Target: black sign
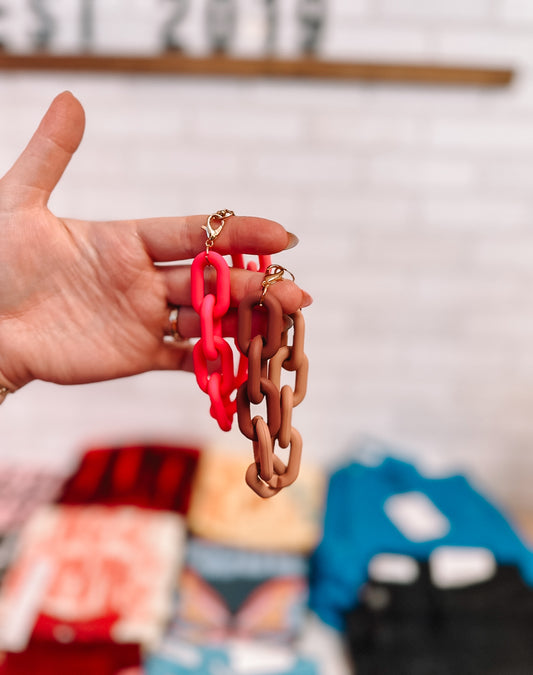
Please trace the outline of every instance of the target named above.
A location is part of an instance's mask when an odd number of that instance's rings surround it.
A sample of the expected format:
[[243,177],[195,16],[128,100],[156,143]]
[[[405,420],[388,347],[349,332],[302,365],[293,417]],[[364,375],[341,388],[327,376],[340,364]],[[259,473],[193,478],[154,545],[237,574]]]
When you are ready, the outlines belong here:
[[[153,0],[154,12],[151,18],[159,17],[160,25],[157,35],[158,45],[156,53],[172,51],[187,52],[187,22],[193,10],[202,9],[204,37],[211,53],[232,53],[239,38],[239,12],[245,13],[246,9],[235,0],[182,0]],[[21,11],[25,9],[27,41],[32,51],[54,51],[58,43],[58,35],[65,19],[53,0],[0,0],[0,48],[8,49],[10,45],[10,20],[20,17]],[[295,10],[291,19],[297,28],[298,42],[294,50],[308,55],[318,53],[324,30],[327,0],[296,0]],[[105,3],[96,10],[96,0],[71,0],[72,4],[77,3],[75,16],[76,52],[89,52],[94,51],[99,32],[99,21],[105,20]],[[257,52],[270,55],[276,52],[280,29],[280,12],[281,0],[249,0],[250,3],[260,3],[264,25],[262,44],[257,45]],[[125,12],[129,12],[128,20],[134,10],[125,2]]]

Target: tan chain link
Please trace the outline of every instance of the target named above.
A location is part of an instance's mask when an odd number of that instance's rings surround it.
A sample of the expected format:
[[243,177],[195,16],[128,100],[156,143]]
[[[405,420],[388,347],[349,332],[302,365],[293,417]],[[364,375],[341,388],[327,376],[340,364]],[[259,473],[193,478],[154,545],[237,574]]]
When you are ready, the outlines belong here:
[[[290,360],[292,347],[282,346],[274,356],[270,359],[268,372],[269,378],[279,390],[281,377],[281,368],[287,369],[285,364]],[[304,399],[307,389],[308,373],[308,359],[306,355],[302,354],[300,365],[295,371],[294,402],[295,407]]]
[[302,438],[298,431],[294,428],[292,428],[290,440],[290,450],[288,462],[283,471],[279,471],[275,465],[275,474],[270,482],[268,482],[269,486],[275,489],[279,489],[290,485],[295,481],[298,476],[300,467],[303,443]]
[[272,440],[268,426],[265,422],[262,417],[258,416],[253,419],[253,424],[256,431],[257,439],[253,441],[254,459],[258,475],[262,480],[267,482],[272,479],[274,472],[273,462],[274,458]]
[[261,358],[261,354],[263,346],[263,341],[261,335],[257,335],[251,340],[248,352],[248,370],[247,391],[249,401],[254,404],[258,404],[262,402],[264,394],[261,391],[261,377],[267,377],[267,362]]
[[[302,312],[299,310],[289,317],[283,316],[284,324],[279,323],[279,316],[272,297],[265,295],[271,284],[281,280],[286,269],[272,265],[266,270],[261,297],[249,296],[241,303],[243,309],[239,311],[238,340],[239,347],[248,357],[248,381],[239,388],[237,396],[237,411],[239,427],[244,435],[253,441],[254,461],[247,469],[245,480],[251,489],[263,498],[270,498],[295,481],[300,470],[303,442],[300,434],[292,425],[292,410],[304,399],[307,388],[309,362],[304,352],[305,325]],[[255,306],[264,307],[267,314],[267,337],[260,335],[250,337],[252,320],[251,313]],[[267,423],[260,415],[251,419],[250,405],[261,403],[266,395]],[[294,372],[294,390],[287,384],[281,387],[281,369]],[[281,449],[290,449],[286,465],[273,451],[276,441]],[[291,326],[294,330],[292,345],[288,346],[288,334]],[[272,328],[272,318],[276,324],[276,330]],[[273,352],[273,344],[279,345]]]
[[291,355],[288,360],[284,361],[283,368],[291,371],[296,370],[301,364],[305,356],[304,349],[305,323],[302,311],[300,310],[292,314],[291,317],[294,330],[293,338],[293,342],[291,350]]

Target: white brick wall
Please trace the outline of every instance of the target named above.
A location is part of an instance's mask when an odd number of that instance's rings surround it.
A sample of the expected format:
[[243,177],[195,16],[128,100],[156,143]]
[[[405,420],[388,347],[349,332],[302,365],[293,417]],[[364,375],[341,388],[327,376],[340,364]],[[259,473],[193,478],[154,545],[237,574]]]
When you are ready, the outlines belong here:
[[[306,457],[329,466],[341,461],[359,434],[376,435],[402,447],[429,469],[465,469],[506,504],[533,507],[533,220],[533,11],[530,3],[516,0],[449,0],[445,3],[409,0],[334,0],[323,45],[328,57],[390,58],[514,65],[519,73],[511,87],[493,90],[358,83],[249,81],[156,77],[0,74],[0,166],[6,168],[21,149],[53,95],[69,87],[86,107],[88,124],[83,144],[53,198],[54,211],[75,217],[104,218],[210,212],[222,207],[277,219],[300,236],[300,246],[277,257],[316,298],[307,315],[307,349],[311,362],[309,394],[294,416],[304,436]],[[27,387],[3,405],[0,416],[1,453],[20,460],[64,464],[90,442],[138,438],[191,439],[249,447],[237,431],[224,435],[208,417],[207,401],[190,376],[178,373],[154,373],[127,380],[67,389],[37,382]],[[139,0],[131,5],[129,21],[100,35],[98,45],[147,50],[158,23],[170,7]],[[0,1],[18,7],[19,17],[2,19],[0,34],[13,35],[12,48],[26,48],[28,18],[15,0]],[[259,2],[240,0],[245,12],[239,44],[244,52],[253,48]],[[196,52],[206,48],[199,36],[201,2],[181,34]],[[55,48],[62,51],[75,41],[75,11],[66,0],[60,0],[74,26],[58,35]],[[288,53],[296,27],[283,24],[279,49]],[[120,16],[121,2],[95,4]],[[132,9],[151,17],[151,22],[134,20]],[[294,3],[284,3],[285,22],[290,20]]]

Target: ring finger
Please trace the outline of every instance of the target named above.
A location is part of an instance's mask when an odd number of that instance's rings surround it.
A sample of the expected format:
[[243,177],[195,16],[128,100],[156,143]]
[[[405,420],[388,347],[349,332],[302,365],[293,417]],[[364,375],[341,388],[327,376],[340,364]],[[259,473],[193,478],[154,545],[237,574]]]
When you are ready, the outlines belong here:
[[[158,267],[159,272],[165,279],[169,304],[179,306],[191,306],[190,266],[178,265]],[[235,308],[243,298],[251,293],[259,293],[262,289],[261,284],[264,278],[263,273],[250,271],[236,268],[230,268],[230,305]],[[293,281],[284,280],[271,286],[268,292],[273,294],[280,301],[284,313],[290,314],[311,304],[312,300],[309,294],[297,286]],[[205,293],[211,293],[216,292],[216,273],[208,269],[206,274]]]

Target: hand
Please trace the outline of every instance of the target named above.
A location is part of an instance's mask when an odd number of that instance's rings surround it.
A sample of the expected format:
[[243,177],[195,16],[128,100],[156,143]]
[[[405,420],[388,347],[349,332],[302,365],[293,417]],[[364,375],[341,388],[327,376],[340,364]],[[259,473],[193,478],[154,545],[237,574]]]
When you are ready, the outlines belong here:
[[[168,303],[181,306],[178,330],[185,338],[199,335],[198,317],[190,305],[189,265],[158,266],[154,263],[191,259],[204,248],[206,236],[201,227],[206,221],[206,215],[186,217],[100,222],[57,218],[47,207],[50,195],[81,141],[85,119],[82,105],[66,91],[54,100],[28,145],[9,172],[0,181],[0,384],[14,390],[35,379],[65,384],[83,383],[127,376],[155,369],[191,369],[191,346],[187,343],[168,344],[163,342],[164,329],[168,322]],[[260,218],[231,216],[213,248],[223,255],[232,253],[271,254],[287,248],[291,241],[290,235],[278,223]],[[311,303],[310,297],[291,281],[285,281],[271,287],[287,314]],[[231,278],[233,308],[248,293],[261,287],[262,273],[234,269]]]

